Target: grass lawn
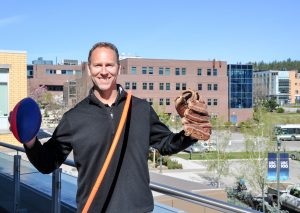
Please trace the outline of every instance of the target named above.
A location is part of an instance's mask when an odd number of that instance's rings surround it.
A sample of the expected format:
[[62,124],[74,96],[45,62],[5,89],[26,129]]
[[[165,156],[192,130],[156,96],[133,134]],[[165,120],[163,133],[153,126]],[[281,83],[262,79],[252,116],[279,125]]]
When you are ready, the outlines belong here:
[[[191,157],[192,157],[192,160],[208,160],[217,159],[217,152],[211,152],[207,153],[193,153]],[[232,152],[228,153],[225,154],[227,154],[226,158],[230,160],[233,159],[248,159],[250,158],[250,154],[245,152]],[[190,154],[186,153],[179,153],[181,154],[172,155],[185,159],[190,159]],[[251,153],[251,156],[258,156],[258,153]],[[220,154],[220,158],[222,158],[222,154]],[[265,157],[267,157],[266,155]]]
[[274,113],[268,113],[268,114],[272,119],[274,123],[283,124],[291,123],[292,124],[300,123],[300,113],[278,113],[272,112]]

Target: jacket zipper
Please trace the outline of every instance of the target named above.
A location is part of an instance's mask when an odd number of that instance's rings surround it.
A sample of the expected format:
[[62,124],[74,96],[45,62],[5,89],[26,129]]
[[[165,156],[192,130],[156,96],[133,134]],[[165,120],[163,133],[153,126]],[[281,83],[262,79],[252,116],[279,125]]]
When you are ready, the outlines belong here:
[[109,112],[111,120],[112,126],[112,135],[116,134],[115,133],[114,117],[113,110],[113,104],[110,108],[109,106]]

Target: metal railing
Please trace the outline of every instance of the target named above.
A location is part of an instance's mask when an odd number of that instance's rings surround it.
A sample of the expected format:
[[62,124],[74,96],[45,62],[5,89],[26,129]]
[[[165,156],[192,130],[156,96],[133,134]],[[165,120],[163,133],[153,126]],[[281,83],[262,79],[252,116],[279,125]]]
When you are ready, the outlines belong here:
[[[232,213],[240,213],[259,212],[254,210],[240,207],[218,200],[204,196],[182,190],[168,186],[152,182],[151,181],[150,186],[151,190],[180,199],[188,201],[192,203],[207,207],[221,212]],[[20,175],[21,157],[17,152],[25,152],[24,148],[6,143],[0,142],[0,146],[10,149],[16,150],[17,154],[14,157],[14,168],[13,172],[14,188],[14,200],[13,198],[14,205],[13,212],[18,212],[20,204]],[[60,168],[55,170],[52,174],[52,193],[51,212],[56,213],[61,213],[61,177],[62,169]],[[73,167],[75,167],[75,162],[68,159],[63,163]]]

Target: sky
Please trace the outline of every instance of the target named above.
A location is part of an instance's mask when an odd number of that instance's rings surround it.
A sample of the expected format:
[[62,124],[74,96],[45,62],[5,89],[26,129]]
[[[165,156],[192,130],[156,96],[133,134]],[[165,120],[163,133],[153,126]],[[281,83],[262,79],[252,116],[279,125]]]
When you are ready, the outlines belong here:
[[0,50],[18,50],[27,52],[27,62],[30,63],[39,57],[59,62],[63,59],[76,59],[80,61],[87,61],[88,52],[94,43],[101,41],[108,41],[113,43],[118,47],[120,54],[149,58],[195,60],[222,60],[228,63],[245,63],[257,61],[271,62],[275,60],[280,61],[290,58],[294,60],[300,60],[300,0],[294,0],[159,0],[114,0],[110,1],[96,0],[53,0],[49,1],[27,0],[0,0],[1,9],[0,18]]

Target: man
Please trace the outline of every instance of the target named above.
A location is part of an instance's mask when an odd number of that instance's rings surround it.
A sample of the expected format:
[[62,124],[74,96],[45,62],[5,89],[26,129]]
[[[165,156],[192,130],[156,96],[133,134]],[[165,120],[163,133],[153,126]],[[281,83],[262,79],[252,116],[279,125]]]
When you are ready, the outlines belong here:
[[[117,77],[120,72],[119,54],[117,48],[111,43],[102,42],[94,45],[89,53],[88,62],[89,74],[93,82],[93,87],[87,97],[66,113],[52,135],[51,139],[42,145],[36,137],[24,145],[29,159],[38,170],[43,173],[49,173],[60,166],[73,149],[75,163],[78,170],[77,211],[81,212],[86,202],[107,155],[122,113],[127,93],[117,82]],[[128,118],[116,149],[102,183],[91,205],[89,212],[151,212],[154,206],[153,199],[149,185],[149,174],[147,160],[149,145],[157,149],[163,156],[179,152],[197,141],[184,135],[184,131],[174,134],[160,121],[157,115],[148,102],[136,97],[132,97]]]

